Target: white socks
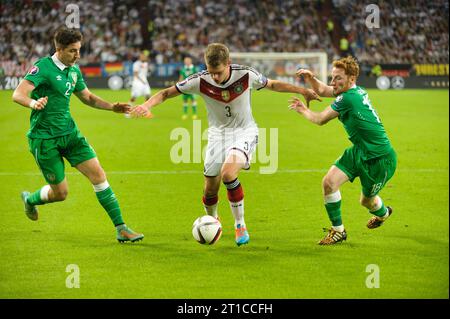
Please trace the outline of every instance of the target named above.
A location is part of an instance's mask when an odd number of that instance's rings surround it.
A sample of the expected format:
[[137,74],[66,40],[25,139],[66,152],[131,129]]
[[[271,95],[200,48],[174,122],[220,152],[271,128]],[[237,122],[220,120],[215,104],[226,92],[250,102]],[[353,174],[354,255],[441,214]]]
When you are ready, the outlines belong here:
[[229,202],[230,204],[231,210],[233,215],[235,219],[235,229],[239,223],[241,226],[245,226],[244,213],[244,199],[240,200],[242,201],[236,202]]

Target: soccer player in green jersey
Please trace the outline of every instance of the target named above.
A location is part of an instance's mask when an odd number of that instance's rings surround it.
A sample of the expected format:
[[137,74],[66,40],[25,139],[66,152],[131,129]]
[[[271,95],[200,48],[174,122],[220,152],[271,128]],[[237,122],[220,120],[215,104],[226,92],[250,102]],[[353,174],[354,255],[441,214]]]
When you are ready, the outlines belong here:
[[[183,104],[183,112],[182,119],[184,120],[188,118],[188,102],[190,99],[191,103],[192,110],[193,116],[192,114],[192,119],[197,119],[197,103],[196,98],[194,94],[182,94]],[[184,60],[184,65],[179,74],[179,82],[198,72],[197,68],[193,65],[192,60],[190,57],[185,57]]]
[[82,35],[78,30],[62,28],[55,33],[54,40],[56,51],[55,55],[39,59],[20,83],[13,94],[14,102],[32,109],[30,119],[30,128],[28,135],[29,149],[48,184],[32,193],[25,191],[21,194],[27,217],[34,221],[38,219],[38,205],[65,200],[68,193],[68,185],[64,170],[64,158],[91,181],[98,200],[108,214],[116,229],[116,238],[120,242],[141,240],[144,236],[133,231],[124,223],[118,201],[106,178],[105,173],[98,160],[95,152],[81,133],[71,116],[69,104],[72,92],[85,104],[98,109],[113,111],[119,113],[129,113],[131,108],[128,104],[120,103],[111,104],[90,92],[85,83],[81,72],[76,62],[79,58],[82,39]]
[[335,101],[322,112],[314,112],[307,108],[297,97],[291,100],[290,108],[297,111],[314,124],[323,125],[337,117],[343,124],[353,146],[346,149],[341,157],[337,159],[323,179],[322,186],[326,210],[332,225],[327,234],[318,244],[322,245],[331,245],[347,239],[347,235],[341,218],[341,195],[339,189],[341,185],[348,181],[352,182],[356,177],[360,178],[362,189],[360,204],[367,208],[373,216],[367,223],[367,228],[372,229],[381,226],[392,213],[392,208],[385,205],[378,194],[395,172],[397,161],[396,154],[388,138],[381,120],[374,109],[365,90],[355,84],[359,73],[359,66],[353,57],[350,56],[333,62],[331,87],[325,84],[316,78],[310,70],[301,69],[296,73],[305,79],[306,83],[310,84],[315,92],[323,97],[336,97]]

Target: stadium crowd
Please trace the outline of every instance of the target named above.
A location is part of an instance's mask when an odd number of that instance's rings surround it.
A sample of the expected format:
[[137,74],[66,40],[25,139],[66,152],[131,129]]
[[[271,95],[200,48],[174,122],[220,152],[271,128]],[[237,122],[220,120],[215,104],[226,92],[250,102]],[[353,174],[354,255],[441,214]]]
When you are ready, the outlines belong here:
[[[80,11],[80,27],[84,37],[81,64],[122,61],[136,59],[140,48],[148,48],[152,63],[180,62],[185,54],[191,55],[198,62],[202,60],[203,49],[209,42],[224,42],[235,52],[298,52],[322,50],[328,53],[330,60],[346,53],[354,54],[360,62],[373,65],[379,63],[448,63],[448,2],[444,0],[429,2],[424,0],[408,1],[397,0],[377,2],[380,9],[380,28],[366,28],[366,5],[355,1],[343,0],[323,0],[309,1],[287,0],[262,0],[258,1],[238,0],[207,0],[89,1],[75,1]],[[51,37],[55,29],[64,24],[70,12],[65,11],[70,2],[59,0],[49,2],[43,1],[22,0],[18,1],[2,1],[0,5],[0,75],[21,75],[39,57],[51,53],[52,49]],[[326,29],[331,20],[335,29],[341,29],[350,49],[345,53],[333,44],[332,33]],[[327,3],[332,6],[331,15],[325,16],[324,8]]]
[[348,35],[351,50],[360,62],[372,64],[388,61],[392,63],[448,63],[449,51],[448,17],[449,11],[448,1],[435,1],[417,0],[413,1],[391,0],[378,2],[379,12],[379,28],[366,28],[366,17],[370,14],[370,10],[366,11],[367,4],[360,3],[356,1],[350,1],[334,0],[335,15],[342,18],[342,25]]

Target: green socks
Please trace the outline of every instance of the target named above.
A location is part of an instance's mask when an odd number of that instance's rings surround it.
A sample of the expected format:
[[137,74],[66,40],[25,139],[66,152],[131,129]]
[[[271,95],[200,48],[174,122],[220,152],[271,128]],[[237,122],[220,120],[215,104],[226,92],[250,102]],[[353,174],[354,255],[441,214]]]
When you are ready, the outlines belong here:
[[40,189],[39,190],[34,192],[28,196],[27,201],[29,205],[34,205],[32,206],[38,205],[42,205],[48,202],[48,194],[50,190],[51,189],[49,185],[45,185]]
[[341,209],[341,195],[339,190],[334,193],[327,195],[324,196],[325,202],[325,207],[327,211],[330,220],[333,226],[341,226],[342,224]]
[[326,203],[325,206],[330,220],[333,226],[338,226],[342,225],[341,208],[340,210],[341,205],[341,201],[337,201],[339,202],[330,203]]
[[45,203],[41,200],[40,194],[40,190],[38,190],[29,195],[27,199],[28,204],[33,205],[41,205]]
[[[381,218],[385,216],[387,212],[387,209],[384,204],[380,197],[378,197],[378,202],[377,206],[380,206],[379,208],[375,208],[375,210],[374,211],[370,211],[370,213],[378,217],[382,217]],[[381,202],[381,206],[380,205]]]
[[105,209],[114,225],[116,226],[124,223],[119,205],[119,204],[114,193],[109,185],[107,181],[103,183],[98,185],[94,185],[94,189],[98,200],[103,207]]

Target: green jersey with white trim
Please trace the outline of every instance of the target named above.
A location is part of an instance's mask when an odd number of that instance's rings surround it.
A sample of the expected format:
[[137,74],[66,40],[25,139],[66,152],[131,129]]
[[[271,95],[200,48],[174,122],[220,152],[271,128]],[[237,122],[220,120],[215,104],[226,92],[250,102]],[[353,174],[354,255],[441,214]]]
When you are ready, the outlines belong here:
[[351,142],[362,150],[362,154],[363,160],[367,160],[387,154],[392,148],[382,123],[379,117],[373,107],[369,99],[368,94],[364,89],[358,86],[355,86],[350,89],[337,96],[331,107],[334,110],[339,113],[339,119],[343,124]]
[[72,93],[84,90],[86,87],[81,71],[77,65],[69,66],[64,66],[55,56],[51,57],[50,56],[39,59],[24,78],[33,83],[35,87],[31,94],[31,98],[36,100],[42,97],[48,96],[48,101],[44,109],[40,110],[32,110],[30,118],[30,129],[27,136],[33,138],[41,138],[46,139],[66,135],[72,133],[77,127],[70,113],[70,108],[69,104]]

